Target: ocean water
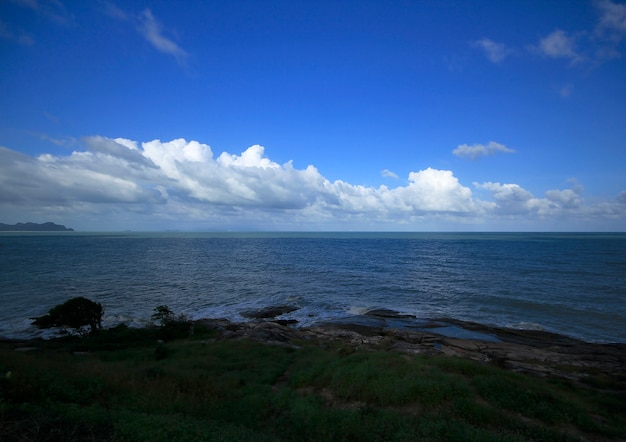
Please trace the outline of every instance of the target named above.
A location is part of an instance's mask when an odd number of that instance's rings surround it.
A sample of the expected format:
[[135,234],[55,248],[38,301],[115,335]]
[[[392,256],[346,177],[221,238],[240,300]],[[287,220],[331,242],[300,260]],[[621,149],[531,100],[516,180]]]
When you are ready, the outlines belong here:
[[301,308],[285,316],[304,326],[318,321],[355,315],[372,308],[387,308],[415,315],[420,319],[446,317],[508,327],[542,329],[594,342],[626,342],[626,234],[476,233],[137,233],[94,234],[67,232],[59,233],[0,233],[0,337],[35,337],[45,333],[33,327],[29,318],[44,314],[50,308],[72,297],[83,296],[104,304],[104,326],[121,323],[142,325],[149,321],[155,307],[163,304],[191,318],[222,317],[240,321],[243,310],[287,303]]

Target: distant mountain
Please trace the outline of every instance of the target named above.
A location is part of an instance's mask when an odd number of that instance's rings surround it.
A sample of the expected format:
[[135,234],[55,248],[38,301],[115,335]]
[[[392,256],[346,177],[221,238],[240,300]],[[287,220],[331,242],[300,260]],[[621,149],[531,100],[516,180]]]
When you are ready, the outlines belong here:
[[19,223],[12,225],[0,223],[0,231],[34,231],[32,232],[41,231],[74,231],[74,229],[65,227],[64,225],[59,225],[52,222],[46,222],[41,224],[29,222],[25,223]]

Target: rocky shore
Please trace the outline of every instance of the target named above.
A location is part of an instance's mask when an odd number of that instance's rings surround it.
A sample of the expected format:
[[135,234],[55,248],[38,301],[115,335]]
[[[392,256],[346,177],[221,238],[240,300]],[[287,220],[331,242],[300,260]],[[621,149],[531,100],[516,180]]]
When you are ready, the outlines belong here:
[[270,344],[295,346],[304,341],[326,345],[332,341],[346,344],[348,348],[394,351],[409,354],[443,355],[472,359],[515,371],[542,376],[555,376],[578,381],[590,376],[610,378],[612,384],[626,389],[626,343],[603,344],[589,343],[560,335],[543,331],[508,329],[444,318],[420,322],[413,317],[383,309],[371,311],[361,316],[355,316],[336,321],[319,323],[306,328],[296,328],[290,319],[280,319],[281,315],[294,309],[289,306],[277,306],[247,313],[248,322],[232,322],[225,319],[204,319],[197,322],[219,331],[220,339],[232,339],[247,338]]

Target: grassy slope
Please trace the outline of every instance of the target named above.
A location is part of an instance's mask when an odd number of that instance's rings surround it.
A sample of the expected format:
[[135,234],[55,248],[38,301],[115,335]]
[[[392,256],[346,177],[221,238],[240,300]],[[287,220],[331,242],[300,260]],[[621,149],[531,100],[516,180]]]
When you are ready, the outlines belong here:
[[593,385],[575,385],[562,380],[541,380],[460,358],[408,356],[390,352],[360,352],[336,343],[301,343],[299,348],[266,345],[249,341],[217,341],[210,330],[200,330],[192,337],[156,344],[157,330],[116,329],[102,332],[96,337],[28,343],[39,348],[26,352],[15,352],[11,343],[0,344],[0,440],[117,440],[121,441],[226,440],[249,441],[346,440],[595,440],[618,439],[626,433],[626,391],[616,391],[608,380],[599,380]]

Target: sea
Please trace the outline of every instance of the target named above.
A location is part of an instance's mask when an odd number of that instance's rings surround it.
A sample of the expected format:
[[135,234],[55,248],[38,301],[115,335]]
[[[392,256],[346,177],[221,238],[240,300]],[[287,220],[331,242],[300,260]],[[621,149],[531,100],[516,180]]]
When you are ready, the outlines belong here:
[[243,322],[242,311],[278,305],[290,305],[299,308],[281,318],[296,320],[299,327],[321,322],[355,317],[371,309],[383,308],[414,316],[416,320],[450,318],[496,326],[550,331],[591,342],[626,342],[626,233],[181,233],[177,232],[153,233],[10,232],[0,234],[0,338],[48,337],[52,331],[34,328],[30,319],[44,314],[55,305],[81,295],[104,305],[104,327],[119,325],[140,326],[150,323],[155,307],[165,305],[190,319],[222,318]]

